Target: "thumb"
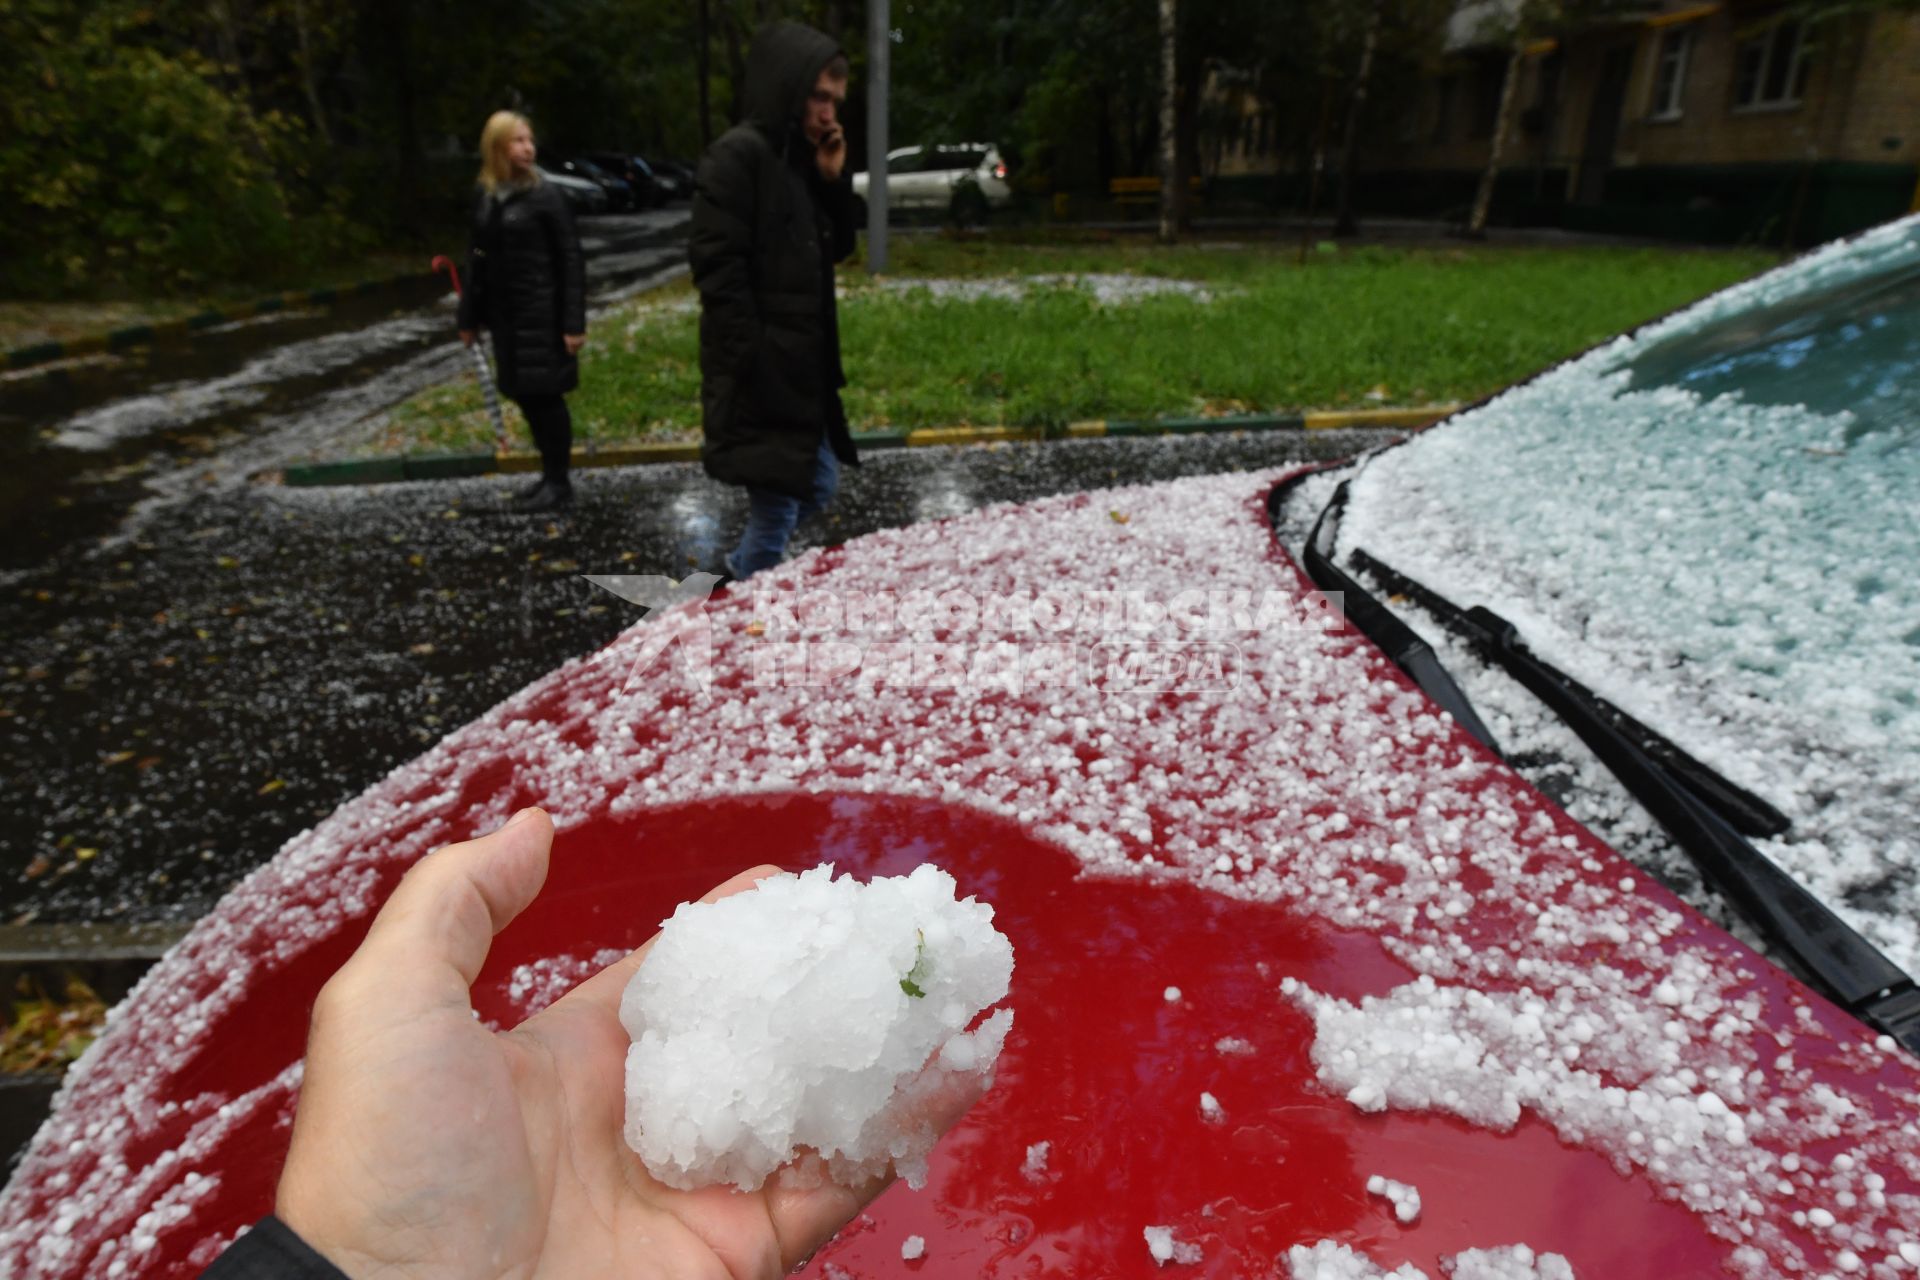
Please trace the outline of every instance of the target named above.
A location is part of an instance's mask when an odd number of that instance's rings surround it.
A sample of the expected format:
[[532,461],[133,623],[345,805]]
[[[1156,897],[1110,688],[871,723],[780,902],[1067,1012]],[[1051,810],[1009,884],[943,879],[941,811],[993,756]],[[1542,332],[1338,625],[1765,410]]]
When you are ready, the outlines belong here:
[[485,960],[493,938],[532,901],[544,883],[553,834],[551,819],[539,808],[525,808],[514,815],[503,827],[483,837],[437,849],[409,870],[375,918],[364,941],[347,966],[375,974],[395,1012],[428,1008],[441,1003],[466,1003],[470,987]]

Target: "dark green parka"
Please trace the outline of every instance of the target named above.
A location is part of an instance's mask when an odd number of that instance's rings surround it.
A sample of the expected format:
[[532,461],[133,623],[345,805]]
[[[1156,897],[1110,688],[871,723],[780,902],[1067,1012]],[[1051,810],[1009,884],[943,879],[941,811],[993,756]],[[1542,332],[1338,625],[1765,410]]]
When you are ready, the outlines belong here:
[[693,201],[689,259],[702,304],[700,332],[705,469],[722,482],[766,488],[801,498],[809,496],[821,439],[847,464],[858,461],[838,393],[846,381],[840,360],[832,265],[851,254],[855,241],[850,170],[830,185],[819,178],[813,146],[802,129],[807,101],[821,71],[841,50],[829,36],[798,23],[777,22],[758,32],[746,64],[745,121],[714,141],[700,163]]

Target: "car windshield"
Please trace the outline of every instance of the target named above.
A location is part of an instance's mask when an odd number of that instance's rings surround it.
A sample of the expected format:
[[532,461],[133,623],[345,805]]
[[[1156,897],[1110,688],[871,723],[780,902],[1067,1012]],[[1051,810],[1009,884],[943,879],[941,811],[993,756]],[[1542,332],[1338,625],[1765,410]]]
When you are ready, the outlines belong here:
[[1887,444],[1910,448],[1920,427],[1920,259],[1891,262],[1884,271],[1741,311],[1650,346],[1627,362],[1633,388],[1679,385],[1705,398],[1734,393],[1750,404],[1801,405],[1819,413],[1852,415],[1846,435],[1850,445],[1883,435]]
[[1353,480],[1339,553],[1361,549],[1464,606],[1483,604],[1514,621],[1533,650],[1787,814],[1793,829],[1760,847],[1910,972],[1920,966],[1920,842],[1911,817],[1920,807],[1920,522],[1920,219],[1910,219],[1825,249],[1591,352],[1379,457]]

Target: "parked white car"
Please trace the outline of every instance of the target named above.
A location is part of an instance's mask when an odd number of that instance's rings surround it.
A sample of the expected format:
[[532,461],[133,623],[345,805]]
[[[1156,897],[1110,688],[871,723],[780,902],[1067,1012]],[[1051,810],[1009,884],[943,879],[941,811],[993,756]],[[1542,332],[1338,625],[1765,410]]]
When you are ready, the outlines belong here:
[[[1007,180],[1009,170],[997,146],[987,142],[903,147],[887,153],[887,202],[890,210],[943,211],[962,224],[982,221],[991,209],[1004,208],[1012,200],[1012,190]],[[867,171],[854,174],[854,192],[863,212],[870,182]]]

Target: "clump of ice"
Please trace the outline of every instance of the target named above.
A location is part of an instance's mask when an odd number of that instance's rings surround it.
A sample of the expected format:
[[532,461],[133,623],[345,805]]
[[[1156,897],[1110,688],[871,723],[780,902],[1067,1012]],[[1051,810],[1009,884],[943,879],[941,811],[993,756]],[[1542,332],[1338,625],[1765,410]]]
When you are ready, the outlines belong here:
[[1323,1240],[1311,1246],[1297,1245],[1288,1250],[1287,1263],[1292,1280],[1431,1280],[1425,1272],[1407,1262],[1390,1272],[1342,1242]]
[[992,926],[993,908],[970,897],[956,902],[954,878],[934,865],[864,884],[834,874],[830,863],[797,875],[778,875],[717,903],[682,905],[668,921],[623,995],[620,1018],[633,1040],[626,1063],[626,1139],[658,1180],[683,1190],[726,1182],[753,1191],[779,1168],[812,1153],[834,1181],[853,1186],[893,1168],[916,1188],[925,1180],[927,1156],[938,1136],[928,1111],[946,1091],[990,1078],[1013,1013],[999,1009],[969,1033],[974,1018],[1007,995],[1013,963],[1011,944]]
[[1166,987],[1163,993],[1164,1000],[1169,1003],[1177,1003],[1182,999],[1183,995],[1182,991],[1178,986],[1170,986]]
[[1170,1262],[1189,1265],[1201,1262],[1205,1251],[1197,1244],[1182,1242],[1175,1239],[1172,1228],[1168,1226],[1147,1226],[1142,1231],[1150,1253],[1156,1264],[1163,1267]]
[[1527,1245],[1515,1244],[1491,1249],[1470,1249],[1442,1262],[1442,1272],[1453,1280],[1575,1280],[1575,1273],[1565,1257],[1552,1253],[1537,1253]]
[[1376,1174],[1368,1178],[1366,1188],[1369,1194],[1387,1199],[1392,1204],[1396,1219],[1403,1224],[1413,1223],[1420,1215],[1422,1206],[1420,1194],[1417,1188]]
[[1051,1144],[1048,1140],[1028,1145],[1020,1174],[1028,1181],[1037,1184],[1046,1180],[1048,1175],[1048,1162]]
[[1217,1124],[1223,1122],[1225,1115],[1224,1108],[1213,1094],[1209,1092],[1201,1092],[1199,1102],[1200,1109],[1203,1119],[1210,1123]]
[[[1564,1256],[1537,1252],[1523,1243],[1487,1249],[1469,1249],[1441,1260],[1441,1273],[1452,1280],[1575,1280],[1575,1274]],[[1338,1241],[1322,1240],[1311,1246],[1297,1245],[1288,1250],[1287,1261],[1292,1280],[1430,1280],[1426,1273],[1408,1262],[1389,1272],[1367,1256]]]
[[916,1260],[925,1254],[926,1244],[924,1238],[918,1235],[910,1235],[904,1241],[901,1248],[901,1256],[903,1260],[910,1261]]

